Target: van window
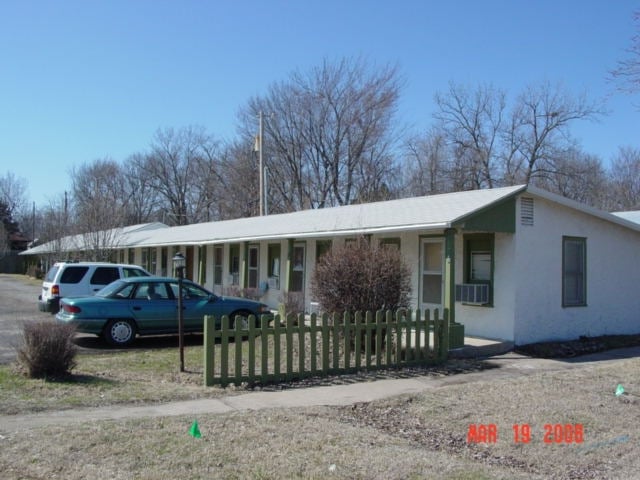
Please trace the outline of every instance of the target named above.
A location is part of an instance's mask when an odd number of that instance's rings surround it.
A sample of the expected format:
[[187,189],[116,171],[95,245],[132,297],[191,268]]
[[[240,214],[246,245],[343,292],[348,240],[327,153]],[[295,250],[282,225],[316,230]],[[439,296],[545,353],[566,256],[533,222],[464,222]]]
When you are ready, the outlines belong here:
[[96,285],[106,285],[118,279],[119,279],[119,275],[118,268],[114,267],[98,267],[95,271],[91,278],[90,283]]
[[134,268],[129,268],[125,267],[124,269],[123,267],[123,277],[126,278],[148,276],[147,273],[140,269]]
[[58,266],[54,266],[49,269],[49,270],[44,280],[46,282],[53,282],[59,269],[59,267]]
[[60,283],[76,284],[80,282],[85,275],[89,268],[85,266],[69,266],[65,268],[61,276]]

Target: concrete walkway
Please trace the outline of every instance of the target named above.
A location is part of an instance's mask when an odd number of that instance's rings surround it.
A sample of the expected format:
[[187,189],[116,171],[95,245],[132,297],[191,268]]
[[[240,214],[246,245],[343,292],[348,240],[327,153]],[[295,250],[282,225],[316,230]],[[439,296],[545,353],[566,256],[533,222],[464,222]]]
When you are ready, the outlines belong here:
[[545,371],[556,371],[621,360],[640,356],[640,347],[633,347],[559,360],[535,359],[512,353],[508,353],[489,357],[486,361],[496,367],[476,372],[452,375],[444,377],[418,376],[410,378],[387,379],[332,386],[317,386],[279,391],[260,391],[225,397],[140,406],[117,406],[47,412],[43,413],[11,416],[0,416],[0,435],[6,435],[12,432],[49,426],[99,421],[187,415],[194,416],[205,414],[222,414],[237,411],[316,406],[340,406],[372,401],[404,394],[413,394],[449,385],[535,374]]

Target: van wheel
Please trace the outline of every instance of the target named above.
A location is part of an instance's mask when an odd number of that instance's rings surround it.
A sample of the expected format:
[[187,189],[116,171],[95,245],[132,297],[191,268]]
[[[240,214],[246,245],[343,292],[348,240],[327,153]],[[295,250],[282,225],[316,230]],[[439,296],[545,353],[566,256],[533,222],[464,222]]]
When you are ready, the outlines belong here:
[[124,347],[130,345],[134,341],[136,334],[136,330],[134,322],[128,319],[116,319],[108,321],[104,331],[104,339],[111,345],[119,347]]

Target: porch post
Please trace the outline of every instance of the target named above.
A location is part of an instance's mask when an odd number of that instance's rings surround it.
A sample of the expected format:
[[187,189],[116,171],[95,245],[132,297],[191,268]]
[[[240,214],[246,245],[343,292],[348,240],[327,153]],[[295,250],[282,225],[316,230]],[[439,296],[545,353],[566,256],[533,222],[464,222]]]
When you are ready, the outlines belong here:
[[450,323],[455,322],[455,250],[455,229],[445,229],[445,278],[444,307],[449,310],[449,315]]
[[244,241],[243,244],[242,258],[241,265],[241,269],[242,275],[240,284],[244,290],[248,287],[248,259],[249,241]]
[[445,230],[445,283],[444,306],[449,312],[449,320],[445,332],[445,351],[455,348],[460,348],[464,346],[464,326],[455,322],[455,239],[456,229],[450,228]]
[[295,239],[291,238],[287,240],[287,252],[286,259],[287,257],[286,269],[285,292],[289,292],[291,287],[291,283],[293,267],[293,254],[294,240]]

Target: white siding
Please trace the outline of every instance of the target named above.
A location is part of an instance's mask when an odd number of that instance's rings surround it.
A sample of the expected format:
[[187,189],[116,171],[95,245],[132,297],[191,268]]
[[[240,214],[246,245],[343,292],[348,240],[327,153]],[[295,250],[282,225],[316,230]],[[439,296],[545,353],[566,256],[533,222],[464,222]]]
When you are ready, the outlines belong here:
[[[628,334],[640,332],[640,296],[637,292],[640,284],[640,233],[570,208],[535,197],[535,222],[533,226],[517,225],[515,261],[516,284],[515,299],[515,344],[521,344],[552,340],[574,339],[582,335],[591,336],[610,334]],[[587,307],[562,307],[562,244],[563,236],[586,237],[587,269]]]

